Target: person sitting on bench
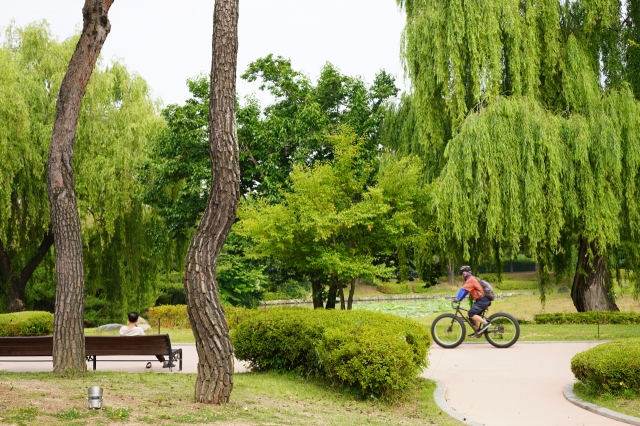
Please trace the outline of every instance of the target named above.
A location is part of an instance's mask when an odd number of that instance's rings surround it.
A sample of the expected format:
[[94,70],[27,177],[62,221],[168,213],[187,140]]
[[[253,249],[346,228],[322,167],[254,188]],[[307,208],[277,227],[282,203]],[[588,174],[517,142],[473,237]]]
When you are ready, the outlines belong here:
[[[140,315],[136,312],[128,312],[128,325],[121,327],[119,332],[120,336],[141,336],[145,335],[144,330],[136,325]],[[163,363],[163,368],[168,368],[169,364],[163,355],[156,355],[158,360]],[[151,363],[147,363],[147,368],[151,368]]]

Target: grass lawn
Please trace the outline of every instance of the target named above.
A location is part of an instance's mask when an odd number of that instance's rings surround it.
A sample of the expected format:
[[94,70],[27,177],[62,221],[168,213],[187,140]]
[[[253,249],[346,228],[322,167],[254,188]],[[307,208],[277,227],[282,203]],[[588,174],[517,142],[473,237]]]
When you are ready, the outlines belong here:
[[[363,424],[380,425],[462,425],[438,409],[433,399],[435,383],[425,379],[418,380],[403,402],[390,405],[374,401],[361,401],[336,389],[296,376],[271,373],[250,373],[234,375],[234,387],[230,404],[223,406],[209,406],[195,403],[193,397],[195,378],[193,374],[135,373],[89,373],[84,379],[56,379],[49,373],[10,373],[0,372],[0,424],[29,425],[163,425],[196,424],[237,425],[359,425]],[[88,411],[86,405],[87,389],[93,385],[103,386],[106,410]]]
[[640,417],[640,396],[636,393],[630,390],[622,395],[615,395],[608,393],[600,395],[592,392],[585,386],[579,382],[574,385],[574,393],[580,398],[586,401],[612,410],[632,416]]

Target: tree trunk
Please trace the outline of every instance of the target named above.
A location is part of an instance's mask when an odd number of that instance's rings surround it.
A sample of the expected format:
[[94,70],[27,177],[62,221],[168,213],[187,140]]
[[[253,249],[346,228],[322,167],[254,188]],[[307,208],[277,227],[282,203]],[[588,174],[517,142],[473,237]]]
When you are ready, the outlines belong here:
[[338,290],[338,293],[340,301],[340,306],[341,310],[345,310],[346,309],[344,293],[344,287],[343,283],[339,281],[336,277],[332,277],[335,283]]
[[199,359],[195,391],[196,402],[222,404],[229,401],[233,386],[234,357],[228,326],[219,298],[216,277],[217,258],[233,224],[240,196],[240,177],[236,120],[236,75],[237,65],[239,0],[216,0],[214,10],[210,104],[210,149],[212,176],[209,197],[206,209],[190,244],[186,258],[184,278],[184,286],[190,320],[195,339]]
[[81,230],[75,191],[75,179],[72,165],[79,110],[86,88],[102,47],[110,30],[108,12],[114,0],[86,0],[83,9],[83,31],[70,62],[59,92],[55,118],[47,165],[47,186],[51,219],[55,242],[57,289],[54,322],[53,373],[71,376],[86,373],[83,326],[84,304],[84,269]]
[[[609,284],[610,279],[606,263],[605,256],[600,253],[594,241],[590,243],[583,237],[580,242],[580,247],[578,255],[578,262],[571,292],[571,296],[574,304],[578,312],[595,311],[619,311],[619,309],[613,300],[609,296],[607,289]],[[587,257],[589,248],[592,254],[591,258]]]
[[325,309],[335,309],[336,303],[337,290],[337,286],[335,282],[330,285],[327,298],[326,303]]
[[359,284],[359,278],[355,278],[352,282],[350,288],[348,299],[348,303],[347,308],[348,310],[352,310],[353,301],[356,285]]
[[9,291],[7,295],[7,307],[9,312],[19,312],[25,310],[25,295],[26,285],[50,248],[53,244],[54,240],[53,232],[49,231],[44,237],[36,252],[31,258],[21,271],[19,275],[13,276],[11,269],[11,263],[8,255],[5,251],[2,243],[0,240],[0,269],[2,269],[4,279],[9,285]]
[[312,297],[314,309],[324,309],[323,302],[323,285],[321,281],[317,280],[311,280],[312,288]]
[[454,285],[455,283],[455,266],[453,261],[451,260],[449,260],[447,267],[448,271],[449,283],[450,285]]

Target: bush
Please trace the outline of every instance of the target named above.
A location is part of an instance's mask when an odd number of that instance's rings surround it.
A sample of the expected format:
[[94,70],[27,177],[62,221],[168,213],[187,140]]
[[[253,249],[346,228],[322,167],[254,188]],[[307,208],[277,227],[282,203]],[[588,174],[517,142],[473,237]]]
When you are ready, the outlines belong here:
[[430,342],[427,328],[412,321],[386,314],[363,311],[335,311],[288,308],[267,310],[239,324],[232,334],[236,358],[250,362],[252,368],[258,370],[297,371],[301,373],[327,379],[349,387],[364,396],[372,396],[390,399],[402,392],[427,364],[427,353]]
[[177,328],[190,329],[191,325],[189,321],[186,305],[162,305],[149,308],[147,312],[148,321],[153,328],[160,319],[161,328]]
[[225,315],[230,329],[232,330],[236,328],[240,323],[260,314],[260,312],[256,309],[250,309],[242,307],[237,307],[230,305],[226,305],[224,308]]
[[640,314],[632,312],[589,311],[580,313],[576,312],[572,313],[558,313],[538,314],[534,316],[536,323],[541,324],[628,324],[640,324]]
[[31,336],[51,335],[53,332],[54,315],[48,312],[36,311],[25,311],[16,313],[4,314],[0,314],[0,336],[4,337]]
[[384,283],[377,286],[378,291],[385,294],[410,294],[411,290],[409,284]]
[[425,287],[424,284],[424,282],[416,282],[412,283],[412,289],[413,293],[421,294],[429,291],[429,287]]
[[512,281],[494,282],[487,280],[495,287],[499,289],[504,291],[509,290],[534,290],[538,288],[537,280],[535,281]]
[[627,390],[640,391],[640,338],[633,338],[605,343],[575,355],[571,362],[571,369],[577,379],[583,383],[590,389],[599,393],[622,393]]

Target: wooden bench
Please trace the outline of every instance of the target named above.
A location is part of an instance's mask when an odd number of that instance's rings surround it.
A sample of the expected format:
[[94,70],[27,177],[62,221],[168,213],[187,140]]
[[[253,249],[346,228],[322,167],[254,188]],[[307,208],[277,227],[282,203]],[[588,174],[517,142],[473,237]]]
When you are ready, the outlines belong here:
[[[147,335],[143,336],[122,337],[118,336],[85,336],[85,350],[86,360],[93,362],[93,370],[96,370],[97,356],[131,356],[164,355],[168,357],[170,372],[175,365],[174,362],[178,360],[180,372],[182,368],[182,349],[172,349],[169,335]],[[0,357],[29,356],[53,356],[53,336],[40,336],[38,337],[0,337]],[[131,360],[110,360],[105,361],[122,362]]]

